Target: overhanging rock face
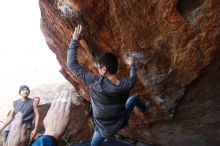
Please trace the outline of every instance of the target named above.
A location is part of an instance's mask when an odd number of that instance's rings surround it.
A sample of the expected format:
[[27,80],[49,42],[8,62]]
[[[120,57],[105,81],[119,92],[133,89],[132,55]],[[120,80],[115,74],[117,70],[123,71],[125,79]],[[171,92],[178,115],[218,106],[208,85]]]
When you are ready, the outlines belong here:
[[[71,74],[66,65],[66,59],[67,49],[75,26],[78,24],[83,24],[83,36],[80,42],[80,47],[78,51],[78,56],[79,62],[89,70],[95,72],[95,58],[104,52],[109,51],[117,54],[120,60],[119,75],[128,75],[129,69],[126,63],[126,58],[130,55],[134,55],[138,64],[138,82],[133,91],[139,94],[142,99],[150,100],[152,104],[152,108],[150,113],[143,115],[135,111],[127,129],[121,131],[121,134],[144,141],[164,145],[181,145],[182,140],[190,145],[191,139],[185,135],[184,130],[177,118],[185,115],[185,112],[191,114],[197,114],[188,112],[203,102],[193,102],[191,106],[180,113],[175,111],[178,104],[181,107],[190,103],[182,102],[186,97],[191,95],[190,92],[195,92],[188,86],[193,82],[198,82],[197,78],[206,76],[201,76],[202,70],[210,68],[210,64],[219,65],[217,59],[220,53],[220,0],[168,0],[164,1],[160,0],[104,0],[100,1],[96,0],[40,0],[41,18],[41,25],[42,31],[51,50],[55,53],[62,68],[61,72],[80,92],[89,101],[89,89],[79,81]],[[171,133],[158,136],[159,129],[163,128],[168,131],[169,126],[164,126],[164,123],[171,126],[173,121],[176,121],[175,128],[176,132]],[[195,128],[190,127],[197,130],[192,133],[194,139],[199,140],[200,136],[194,133],[199,133],[208,137],[208,134]],[[198,114],[199,117],[208,120],[207,118],[214,118],[212,122],[219,123],[219,120],[213,116],[209,116],[208,110],[206,116]],[[189,99],[196,101],[200,101],[203,97],[199,96],[193,96]],[[214,96],[208,100],[213,101],[219,96],[219,92],[213,92]],[[213,106],[215,113],[219,113],[219,108]],[[180,140],[172,141],[172,136],[174,139],[176,134]],[[204,97],[208,97],[211,92],[204,92]],[[201,84],[201,90],[210,84]],[[217,133],[212,133],[211,137],[219,135],[219,129]],[[219,72],[219,67],[214,67],[216,72]],[[187,115],[185,119],[181,119],[182,122],[187,121]],[[194,145],[204,145],[204,143],[197,143]],[[210,121],[205,121],[208,126]],[[163,138],[168,140],[165,143]],[[210,72],[206,72],[208,77]],[[220,82],[215,83],[219,86]]]

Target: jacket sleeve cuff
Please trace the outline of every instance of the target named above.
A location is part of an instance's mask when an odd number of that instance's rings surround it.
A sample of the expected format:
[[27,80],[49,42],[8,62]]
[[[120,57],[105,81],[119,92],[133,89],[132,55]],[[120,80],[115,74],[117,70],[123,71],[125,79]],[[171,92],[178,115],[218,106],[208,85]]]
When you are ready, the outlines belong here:
[[44,135],[42,136],[35,141],[32,145],[33,146],[45,146],[43,145],[48,146],[57,146],[57,141],[53,136],[49,135]]

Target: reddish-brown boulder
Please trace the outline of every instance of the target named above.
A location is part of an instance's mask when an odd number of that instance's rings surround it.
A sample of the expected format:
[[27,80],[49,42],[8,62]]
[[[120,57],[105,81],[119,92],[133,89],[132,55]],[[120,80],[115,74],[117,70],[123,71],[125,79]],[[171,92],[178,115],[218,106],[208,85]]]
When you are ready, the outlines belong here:
[[[133,55],[138,63],[138,76],[139,80],[133,91],[138,93],[142,99],[149,99],[152,103],[152,112],[145,115],[144,116],[135,111],[129,125],[121,134],[148,142],[164,145],[205,145],[208,143],[198,143],[199,139],[208,136],[203,141],[209,141],[213,137],[220,136],[219,127],[217,129],[218,132],[211,132],[210,136],[203,128],[205,127],[213,130],[210,124],[219,124],[219,120],[215,117],[219,111],[219,106],[207,106],[210,108],[204,116],[198,113],[201,109],[199,107],[197,112],[193,113],[194,110],[206,101],[215,104],[219,93],[209,88],[210,83],[208,79],[214,74],[208,71],[203,74],[202,70],[209,68],[211,63],[215,64],[215,71],[219,73],[218,60],[213,63],[220,54],[220,0],[169,0],[165,1],[153,0],[104,0],[100,1],[94,0],[40,0],[41,18],[41,29],[51,50],[55,53],[62,68],[61,72],[76,88],[80,92],[82,96],[89,100],[88,88],[84,85],[71,74],[66,65],[66,56],[68,47],[74,27],[78,24],[83,24],[83,36],[80,42],[80,47],[78,51],[78,56],[79,62],[89,70],[95,72],[95,58],[103,52],[108,51],[116,53],[120,59],[120,65],[118,75],[128,75],[128,67],[126,64],[126,56]],[[198,127],[194,122],[199,122],[197,119],[203,120],[205,126]],[[185,132],[184,123],[189,125],[191,131]],[[200,82],[198,78],[207,78],[207,83]],[[191,86],[195,84],[199,86],[195,91]],[[201,118],[193,119],[192,116],[197,114]],[[194,96],[193,93],[201,92],[200,96]],[[176,111],[177,104],[179,107],[181,112]],[[216,138],[214,144],[220,143]],[[215,86],[219,86],[220,82],[216,82]],[[216,80],[219,74],[215,74]],[[205,89],[210,90],[210,92],[205,91]],[[215,93],[215,97],[210,95]],[[187,112],[189,115],[182,113]],[[214,117],[211,108],[214,112]]]

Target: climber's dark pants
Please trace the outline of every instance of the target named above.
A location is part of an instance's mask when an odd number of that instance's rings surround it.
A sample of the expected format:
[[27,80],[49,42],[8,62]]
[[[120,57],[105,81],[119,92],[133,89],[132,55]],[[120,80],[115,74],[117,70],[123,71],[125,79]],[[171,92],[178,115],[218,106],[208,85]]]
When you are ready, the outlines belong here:
[[128,123],[133,110],[135,106],[141,111],[142,111],[146,110],[146,106],[145,106],[144,102],[141,101],[138,97],[138,95],[135,95],[131,96],[127,99],[125,107],[126,111],[126,113],[122,127],[123,128],[125,128],[126,127]]

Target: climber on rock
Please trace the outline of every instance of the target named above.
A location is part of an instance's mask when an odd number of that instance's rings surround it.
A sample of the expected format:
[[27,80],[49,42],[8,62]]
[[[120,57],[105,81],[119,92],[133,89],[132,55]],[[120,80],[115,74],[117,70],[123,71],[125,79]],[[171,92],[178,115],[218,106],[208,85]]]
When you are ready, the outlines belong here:
[[78,63],[77,56],[78,42],[82,28],[79,24],[75,29],[69,47],[67,57],[67,63],[70,70],[76,77],[89,86],[91,94],[91,102],[93,114],[94,121],[96,126],[92,139],[91,146],[97,146],[102,145],[103,141],[107,138],[114,136],[119,130],[125,127],[128,123],[132,111],[135,106],[141,111],[143,112],[147,110],[145,103],[140,100],[137,95],[129,96],[129,92],[134,86],[137,80],[136,70],[136,65],[132,57],[129,58],[128,61],[130,68],[130,75],[128,78],[122,77],[118,78],[116,75],[118,68],[118,61],[117,56],[109,52],[105,53],[98,58],[97,63],[97,70],[99,75],[91,72],[87,70]]

